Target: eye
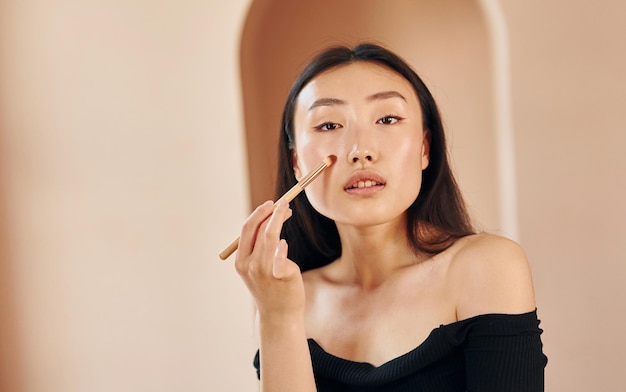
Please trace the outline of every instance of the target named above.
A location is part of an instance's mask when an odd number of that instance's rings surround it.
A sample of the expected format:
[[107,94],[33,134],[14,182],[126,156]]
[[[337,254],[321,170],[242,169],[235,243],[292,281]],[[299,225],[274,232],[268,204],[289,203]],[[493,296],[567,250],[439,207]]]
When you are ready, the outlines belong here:
[[403,119],[401,117],[394,115],[388,115],[383,117],[377,121],[377,124],[392,125]]
[[315,127],[316,130],[321,131],[330,131],[335,130],[341,128],[341,125],[336,123],[329,122],[325,122]]

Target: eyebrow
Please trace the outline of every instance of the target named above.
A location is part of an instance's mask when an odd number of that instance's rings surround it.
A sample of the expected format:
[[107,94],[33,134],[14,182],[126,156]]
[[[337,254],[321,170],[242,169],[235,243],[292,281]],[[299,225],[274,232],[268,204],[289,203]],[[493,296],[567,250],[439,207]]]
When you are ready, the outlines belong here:
[[[406,102],[407,100],[403,95],[396,91],[386,91],[377,93],[367,96],[366,100],[369,101],[381,100],[393,98],[400,98]],[[317,100],[309,107],[308,112],[317,107],[324,106],[346,105],[346,101],[336,98],[322,98]]]
[[372,95],[367,97],[367,101],[380,100],[394,98],[400,98],[406,102],[407,101],[405,97],[401,94],[399,92],[395,91],[391,90],[393,91],[387,91],[376,93]]
[[344,105],[346,102],[343,100],[335,98],[322,98],[317,100],[310,106],[308,110],[310,111],[316,107],[325,106]]

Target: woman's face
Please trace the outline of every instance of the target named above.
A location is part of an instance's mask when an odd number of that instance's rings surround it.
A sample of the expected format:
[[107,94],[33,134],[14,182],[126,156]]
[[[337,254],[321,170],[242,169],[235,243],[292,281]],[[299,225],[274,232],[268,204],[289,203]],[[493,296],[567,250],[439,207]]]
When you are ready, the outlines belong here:
[[295,176],[299,179],[315,168],[327,155],[336,155],[337,161],[321,177],[308,186],[305,192],[313,207],[319,212],[337,223],[358,226],[375,225],[402,218],[406,210],[417,197],[421,185],[422,171],[429,163],[427,134],[423,131],[421,109],[418,99],[410,83],[397,73],[383,66],[368,62],[356,62],[328,70],[315,77],[302,89],[297,99],[294,116],[295,144],[293,160]]

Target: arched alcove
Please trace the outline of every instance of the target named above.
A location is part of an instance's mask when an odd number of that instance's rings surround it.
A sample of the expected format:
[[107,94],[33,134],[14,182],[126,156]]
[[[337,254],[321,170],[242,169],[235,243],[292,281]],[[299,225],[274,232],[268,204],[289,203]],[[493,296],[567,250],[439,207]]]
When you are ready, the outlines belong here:
[[445,122],[455,172],[471,211],[479,226],[486,230],[497,231],[502,227],[499,194],[497,142],[489,29],[480,5],[476,2],[395,0],[391,1],[375,0],[364,2],[360,0],[303,2],[280,0],[254,0],[251,5],[243,30],[241,45],[241,71],[249,173],[251,207],[273,197],[276,161],[276,144],[284,100],[291,83],[308,60],[321,49],[332,44],[353,44],[364,41],[378,42],[397,52],[409,61],[429,86],[439,105]]

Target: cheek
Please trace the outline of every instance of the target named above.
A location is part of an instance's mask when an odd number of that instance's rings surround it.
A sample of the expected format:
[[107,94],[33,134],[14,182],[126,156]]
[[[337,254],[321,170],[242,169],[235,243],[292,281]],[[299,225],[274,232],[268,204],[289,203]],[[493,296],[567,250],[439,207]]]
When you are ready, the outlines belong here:
[[304,191],[309,201],[314,208],[319,211],[321,206],[324,204],[324,197],[326,188],[321,177],[314,182],[309,185]]
[[412,169],[414,168],[421,169],[422,165],[423,141],[422,137],[414,136],[408,137],[404,136],[396,139],[389,138],[382,141],[386,143],[385,148],[386,153],[390,159],[401,161],[405,164],[407,169]]
[[[298,170],[296,170],[296,178],[300,180],[314,169],[329,155],[336,153],[328,149],[324,144],[318,143],[308,143],[303,140],[296,150]],[[325,209],[324,206],[328,204],[328,192],[331,188],[332,174],[334,168],[332,166],[327,169],[314,181],[307,186],[304,191],[310,203],[317,211],[322,213]]]
[[330,169],[304,189],[304,192],[310,204],[317,212],[326,217],[333,218],[333,207],[336,207],[337,203],[337,199],[333,197],[332,192],[333,187],[331,184],[332,182]]
[[[332,154],[336,154],[331,148],[324,143],[320,143],[319,141],[305,138],[299,139],[295,151],[295,153],[297,158],[295,162],[294,168],[299,169],[295,171],[296,177],[299,180],[313,170],[328,156]],[[318,182],[319,180],[314,181]]]
[[398,174],[401,181],[411,193],[418,193],[421,187],[423,166],[422,143],[421,138],[403,144],[399,144],[395,150],[394,159],[396,159],[396,167],[404,168],[398,171]]

